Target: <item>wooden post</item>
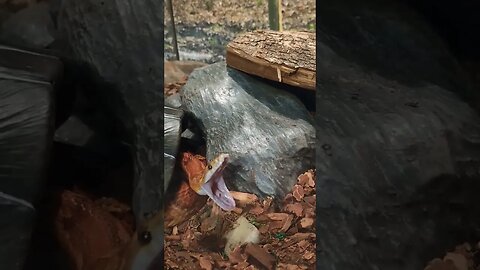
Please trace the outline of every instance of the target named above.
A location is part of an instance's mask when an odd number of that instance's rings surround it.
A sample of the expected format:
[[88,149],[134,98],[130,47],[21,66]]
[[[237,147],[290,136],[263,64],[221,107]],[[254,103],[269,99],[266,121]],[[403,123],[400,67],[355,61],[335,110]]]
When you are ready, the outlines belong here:
[[170,26],[171,30],[170,30],[172,34],[172,38],[174,50],[176,57],[175,55],[176,60],[179,60],[179,53],[177,39],[175,24],[174,18],[174,14],[173,9],[172,0],[167,0],[167,8],[169,12],[170,18]]
[[273,30],[277,31],[281,31],[283,30],[282,23],[282,11],[281,0],[268,0],[269,17],[269,21],[270,29]]

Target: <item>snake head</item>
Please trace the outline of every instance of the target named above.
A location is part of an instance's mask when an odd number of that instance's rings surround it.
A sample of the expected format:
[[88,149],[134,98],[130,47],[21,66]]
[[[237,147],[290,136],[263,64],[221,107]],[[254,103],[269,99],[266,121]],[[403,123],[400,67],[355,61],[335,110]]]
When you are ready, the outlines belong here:
[[235,202],[228,189],[226,185],[223,177],[223,173],[228,163],[229,159],[229,154],[220,154],[214,159],[210,161],[204,169],[202,174],[199,175],[199,177],[194,179],[194,183],[189,184],[195,192],[200,195],[206,195],[210,197],[219,207],[226,211],[232,211],[235,207]]

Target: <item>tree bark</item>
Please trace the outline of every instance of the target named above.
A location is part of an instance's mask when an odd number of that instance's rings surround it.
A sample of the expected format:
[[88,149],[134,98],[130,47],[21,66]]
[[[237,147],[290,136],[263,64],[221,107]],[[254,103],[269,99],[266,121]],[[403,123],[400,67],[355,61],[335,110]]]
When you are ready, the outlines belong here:
[[228,66],[256,76],[311,90],[315,90],[316,73],[316,38],[314,32],[281,32],[259,30],[241,35],[236,38],[227,45],[226,61]]

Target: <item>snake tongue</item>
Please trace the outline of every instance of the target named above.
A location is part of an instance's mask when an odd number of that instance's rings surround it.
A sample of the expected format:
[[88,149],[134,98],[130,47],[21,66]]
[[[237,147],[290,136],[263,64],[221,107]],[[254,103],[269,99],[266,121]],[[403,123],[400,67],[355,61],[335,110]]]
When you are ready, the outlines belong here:
[[225,183],[225,181],[222,175],[218,175],[220,176],[213,178],[209,181],[202,185],[201,189],[221,208],[226,211],[232,211],[235,207],[235,202],[228,189]]

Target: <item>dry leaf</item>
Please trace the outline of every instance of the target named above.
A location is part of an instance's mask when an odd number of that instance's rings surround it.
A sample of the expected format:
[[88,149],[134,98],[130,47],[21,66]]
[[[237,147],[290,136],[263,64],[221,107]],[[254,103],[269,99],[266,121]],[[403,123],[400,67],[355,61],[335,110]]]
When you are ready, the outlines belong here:
[[314,221],[314,219],[310,218],[302,218],[300,222],[300,226],[303,228],[309,228],[313,225]]
[[254,258],[264,267],[268,269],[273,269],[275,262],[275,257],[274,257],[270,254],[263,248],[255,244],[248,244],[245,248],[245,253]]
[[246,262],[247,258],[248,258],[243,252],[242,248],[239,246],[230,251],[229,258],[232,263],[236,263],[237,264],[242,262]]
[[424,270],[459,270],[450,262],[448,263],[442,260],[437,258],[437,259],[432,260],[429,264]]
[[213,230],[216,226],[218,219],[217,217],[212,215],[212,216],[209,217],[203,220],[200,226],[200,228],[201,232],[205,233],[206,232]]
[[258,201],[258,197],[254,194],[247,193],[234,191],[231,191],[230,193],[235,200],[237,200],[240,205],[243,204],[251,204],[257,201]]
[[289,214],[283,213],[268,213],[267,216],[272,220],[278,221],[282,221],[288,218]]
[[243,209],[238,207],[235,207],[232,211],[237,214],[240,215],[243,211]]
[[199,260],[199,262],[201,269],[208,270],[212,270],[213,268],[212,262],[208,259],[205,257],[201,257],[197,260]]
[[298,185],[295,185],[293,189],[293,191],[292,193],[295,198],[297,201],[301,201],[303,198],[305,194],[302,186]]
[[259,215],[263,213],[264,212],[264,208],[259,206],[257,206],[253,207],[253,208],[249,210],[249,214],[250,213],[254,215]]
[[294,214],[298,217],[302,216],[303,210],[303,206],[299,203],[290,203],[292,204],[287,204],[284,208],[286,211]]
[[285,219],[281,229],[282,232],[286,232],[291,226],[292,225],[293,217],[292,215],[287,215],[289,216]]
[[313,252],[306,252],[303,256],[304,259],[309,260],[315,257],[315,253]]
[[457,269],[458,270],[468,270],[468,264],[467,260],[464,256],[460,254],[454,253],[449,252],[444,258],[444,261],[449,262],[447,261],[451,261],[454,264]]

